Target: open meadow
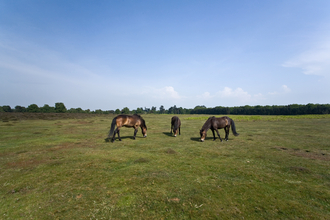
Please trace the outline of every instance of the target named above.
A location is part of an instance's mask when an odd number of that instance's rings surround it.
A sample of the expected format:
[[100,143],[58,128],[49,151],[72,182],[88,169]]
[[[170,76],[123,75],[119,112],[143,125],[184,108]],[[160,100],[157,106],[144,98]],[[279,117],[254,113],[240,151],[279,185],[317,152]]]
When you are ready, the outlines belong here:
[[[142,115],[148,128],[148,136],[143,139],[140,127],[135,141],[132,128],[121,128],[122,141],[105,142],[114,115],[44,114],[24,114],[16,115],[9,113],[1,115],[0,128],[0,219],[234,219],[330,219],[330,115],[282,116],[243,116],[229,115],[235,122],[237,131],[240,135],[235,137],[230,129],[229,141],[213,141],[212,133],[209,129],[205,142],[200,142],[199,131],[209,115],[178,115],[182,122],[181,135],[174,138],[170,133],[170,120],[173,115],[158,115],[154,114]],[[224,129],[219,133],[224,139]]]

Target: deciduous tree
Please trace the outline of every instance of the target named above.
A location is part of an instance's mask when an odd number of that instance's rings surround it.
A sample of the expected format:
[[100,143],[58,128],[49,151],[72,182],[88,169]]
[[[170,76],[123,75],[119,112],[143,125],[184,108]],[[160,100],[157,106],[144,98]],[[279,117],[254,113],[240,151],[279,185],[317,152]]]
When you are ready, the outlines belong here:
[[59,103],[55,103],[55,111],[58,113],[63,113],[67,112],[67,110],[64,104],[60,102]]

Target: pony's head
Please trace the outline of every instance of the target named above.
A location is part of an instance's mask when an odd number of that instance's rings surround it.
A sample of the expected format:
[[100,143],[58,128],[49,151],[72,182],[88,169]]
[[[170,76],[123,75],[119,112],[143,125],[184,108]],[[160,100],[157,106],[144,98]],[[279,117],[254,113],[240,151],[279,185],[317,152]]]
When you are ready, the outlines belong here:
[[200,132],[201,139],[199,139],[203,142],[205,140],[206,136],[206,131],[203,129],[201,129]]
[[176,127],[173,128],[174,136],[175,137],[176,137],[178,133],[178,128]]
[[142,133],[144,137],[147,137],[147,127],[144,120],[141,118],[141,127]]
[[142,133],[144,137],[147,137],[147,127],[142,127]]

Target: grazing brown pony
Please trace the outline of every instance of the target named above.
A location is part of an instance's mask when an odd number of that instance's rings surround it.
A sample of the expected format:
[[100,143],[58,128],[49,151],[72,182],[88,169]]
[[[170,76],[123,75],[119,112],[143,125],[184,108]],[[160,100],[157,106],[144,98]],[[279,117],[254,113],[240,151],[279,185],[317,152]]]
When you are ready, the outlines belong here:
[[[112,122],[109,134],[107,138],[104,140],[109,141],[112,135],[111,143],[112,142],[114,142],[116,133],[118,134],[119,141],[121,141],[120,135],[119,132],[121,127],[132,127],[135,129],[134,134],[134,139],[135,139],[138,128],[140,125],[142,132],[143,136],[146,137],[147,135],[147,127],[145,123],[145,120],[139,115],[135,114],[133,115],[119,115],[115,117],[112,121]],[[114,130],[115,126],[117,126],[116,130]]]
[[174,136],[176,137],[179,131],[179,135],[181,135],[180,131],[181,123],[180,119],[176,116],[173,116],[171,120],[171,135],[172,133],[172,128],[173,130]]
[[216,131],[219,138],[222,143],[222,140],[218,131],[219,128],[224,128],[225,132],[225,140],[228,141],[228,138],[230,126],[232,127],[232,131],[235,136],[236,136],[240,135],[236,132],[236,129],[234,121],[230,118],[226,116],[218,118],[217,118],[213,116],[213,117],[208,118],[208,119],[205,123],[200,131],[201,139],[202,143],[205,140],[207,131],[210,129],[211,129],[213,134],[214,140],[216,139],[215,136],[214,130]]

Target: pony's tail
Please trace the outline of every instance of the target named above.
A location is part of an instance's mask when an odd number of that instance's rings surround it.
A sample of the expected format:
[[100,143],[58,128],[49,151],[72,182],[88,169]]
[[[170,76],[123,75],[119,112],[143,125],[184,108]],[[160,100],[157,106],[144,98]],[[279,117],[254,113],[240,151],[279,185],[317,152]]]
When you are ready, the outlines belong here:
[[232,131],[234,135],[234,136],[238,136],[240,134],[236,132],[236,129],[234,121],[231,119],[231,125]]
[[118,117],[115,117],[112,121],[111,126],[108,137],[107,139],[108,139],[113,136],[114,131],[116,124],[116,118]]

